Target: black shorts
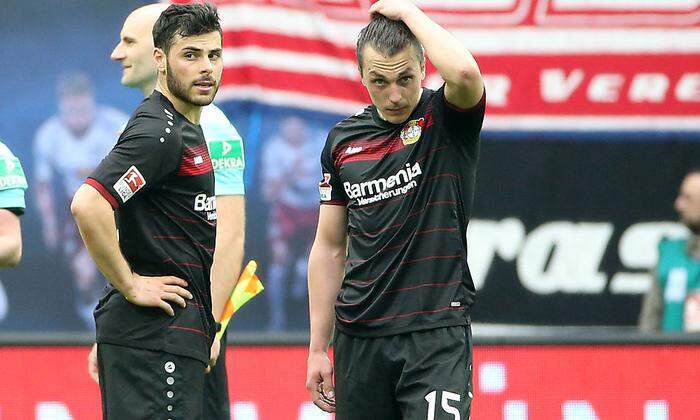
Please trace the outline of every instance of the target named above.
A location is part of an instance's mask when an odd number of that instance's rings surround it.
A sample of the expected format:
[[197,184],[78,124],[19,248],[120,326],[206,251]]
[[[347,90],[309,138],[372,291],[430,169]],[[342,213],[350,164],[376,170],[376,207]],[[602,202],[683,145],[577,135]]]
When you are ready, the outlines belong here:
[[204,419],[209,420],[231,420],[230,407],[226,369],[226,331],[221,340],[221,346],[220,353],[215,366],[209,374],[205,375],[204,394]]
[[99,343],[98,348],[98,358],[100,389],[102,398],[103,419],[108,420],[138,419],[149,420],[183,419],[192,420],[203,420],[203,394],[205,365],[200,361],[195,359],[163,352]]
[[336,401],[336,420],[365,420],[370,419],[395,420],[465,420],[469,418],[472,398],[472,356],[471,331],[469,326],[454,326],[376,338],[363,338],[336,332],[334,348],[335,391]]

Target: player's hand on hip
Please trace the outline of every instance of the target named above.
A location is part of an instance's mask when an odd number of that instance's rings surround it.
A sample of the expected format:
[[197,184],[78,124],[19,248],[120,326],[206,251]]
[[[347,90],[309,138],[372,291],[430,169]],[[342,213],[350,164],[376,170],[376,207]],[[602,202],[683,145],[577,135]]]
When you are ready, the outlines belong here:
[[330,413],[335,412],[335,398],[333,380],[333,366],[326,352],[310,352],[307,363],[307,372],[306,387],[312,397],[313,403],[322,410]]
[[129,290],[124,291],[124,295],[129,302],[141,306],[159,307],[169,315],[174,317],[175,313],[171,304],[174,303],[184,308],[186,307],[186,299],[192,299],[193,295],[186,289],[187,283],[185,280],[172,276],[165,276],[153,277],[141,276],[134,273],[132,279]]
[[215,338],[210,350],[210,355],[209,362],[205,370],[206,374],[210,373],[213,368],[216,364],[220,353],[220,348],[221,344],[219,339]]
[[379,0],[372,5],[369,10],[370,15],[374,13],[378,13],[392,20],[401,20],[409,13],[414,11],[418,8],[412,1],[406,0]]
[[88,356],[88,373],[95,383],[99,384],[98,364],[97,359],[97,343],[94,343]]

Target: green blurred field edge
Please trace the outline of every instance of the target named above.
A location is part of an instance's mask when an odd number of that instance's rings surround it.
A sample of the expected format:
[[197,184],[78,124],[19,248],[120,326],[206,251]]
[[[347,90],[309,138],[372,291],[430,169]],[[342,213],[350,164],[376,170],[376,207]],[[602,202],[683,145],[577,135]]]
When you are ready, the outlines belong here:
[[[493,324],[472,324],[474,346],[501,345],[625,345],[629,344],[648,345],[688,344],[700,346],[700,332],[686,333],[641,333],[634,327],[581,326],[532,326]],[[19,332],[2,332],[0,336],[0,346],[77,346],[90,345],[94,340],[94,333],[58,332],[25,333]],[[309,337],[308,332],[238,332],[228,335],[228,345],[247,346],[304,346],[308,344]]]

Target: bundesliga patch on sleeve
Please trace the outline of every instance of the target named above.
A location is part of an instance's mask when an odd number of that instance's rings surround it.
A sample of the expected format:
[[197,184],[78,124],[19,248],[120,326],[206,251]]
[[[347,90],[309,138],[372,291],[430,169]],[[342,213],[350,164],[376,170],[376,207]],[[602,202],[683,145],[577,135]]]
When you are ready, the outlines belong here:
[[212,162],[213,168],[215,171],[229,169],[243,169],[244,167],[243,145],[241,139],[213,141],[208,143],[210,155]]
[[122,200],[125,204],[135,193],[146,185],[146,181],[145,179],[135,166],[131,166],[119,179],[113,186],[114,189]]
[[331,201],[332,191],[332,187],[330,183],[331,174],[327,173],[323,173],[323,181],[319,183],[319,192],[321,201]]
[[0,158],[0,190],[19,188],[26,189],[28,185],[24,172],[18,158],[14,156],[11,155]]

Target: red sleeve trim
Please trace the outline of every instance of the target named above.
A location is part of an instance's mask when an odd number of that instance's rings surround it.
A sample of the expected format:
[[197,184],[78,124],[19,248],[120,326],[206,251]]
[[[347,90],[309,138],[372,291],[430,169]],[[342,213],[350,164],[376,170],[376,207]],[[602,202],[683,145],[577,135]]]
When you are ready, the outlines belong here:
[[478,103],[473,106],[469,108],[462,108],[450,103],[447,99],[443,93],[444,102],[447,107],[457,112],[463,113],[467,113],[472,112],[485,106],[486,94],[484,88],[481,98]]
[[330,201],[322,201],[321,204],[324,205],[337,205],[346,206],[347,204],[347,202],[340,200],[332,200]]
[[117,201],[100,182],[92,178],[86,178],[85,184],[89,185],[98,191],[109,203],[113,209],[117,209],[119,207],[119,203]]

